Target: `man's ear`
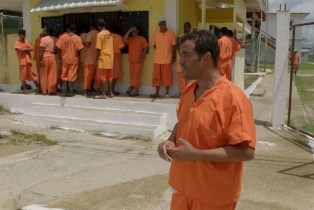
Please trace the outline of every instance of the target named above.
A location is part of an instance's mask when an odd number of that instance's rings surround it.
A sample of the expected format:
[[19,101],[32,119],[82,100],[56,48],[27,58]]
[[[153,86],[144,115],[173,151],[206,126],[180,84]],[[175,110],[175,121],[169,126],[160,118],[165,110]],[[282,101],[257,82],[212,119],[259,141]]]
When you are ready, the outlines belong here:
[[207,52],[202,56],[205,63],[208,64],[212,63],[212,56],[210,52]]

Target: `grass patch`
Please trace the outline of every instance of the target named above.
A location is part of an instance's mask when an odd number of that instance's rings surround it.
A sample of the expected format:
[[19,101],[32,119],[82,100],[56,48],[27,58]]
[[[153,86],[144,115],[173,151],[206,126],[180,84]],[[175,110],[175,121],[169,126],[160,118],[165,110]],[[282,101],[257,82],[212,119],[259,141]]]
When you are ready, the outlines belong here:
[[53,125],[48,128],[54,130],[59,130],[61,128],[59,126],[55,126]]
[[22,132],[12,129],[11,130],[11,134],[13,135],[10,135],[9,139],[12,140],[13,143],[22,142],[32,142],[32,141],[40,143],[46,145],[50,146],[53,145],[57,144],[57,141],[52,140],[48,139],[45,135],[37,134],[26,134]]
[[[269,69],[274,70],[275,65],[273,64],[268,64],[267,62],[266,67],[266,69]],[[260,63],[259,65],[259,69],[264,69],[265,65],[264,63]]]
[[92,134],[95,136],[102,137],[104,137],[103,133],[100,131],[96,131]]
[[309,125],[305,125],[303,128],[305,131],[310,132],[313,136],[314,132],[314,124],[307,124]]
[[2,105],[0,103],[0,114],[6,114],[11,113],[9,110]]

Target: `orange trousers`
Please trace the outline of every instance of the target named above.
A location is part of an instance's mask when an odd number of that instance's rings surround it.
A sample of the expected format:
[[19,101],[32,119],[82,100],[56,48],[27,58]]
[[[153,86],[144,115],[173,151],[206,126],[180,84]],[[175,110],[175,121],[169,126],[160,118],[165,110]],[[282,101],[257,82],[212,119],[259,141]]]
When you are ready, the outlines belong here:
[[56,61],[54,56],[49,56],[51,57],[47,57],[43,58],[42,63],[43,61],[44,66],[41,66],[40,71],[40,86],[43,94],[47,94],[47,91],[48,89],[48,93],[56,93],[57,85],[57,70]]
[[75,81],[77,77],[78,63],[74,64],[70,64],[62,63],[62,70],[61,79],[64,81],[68,81],[73,82]]
[[91,85],[93,78],[94,80],[95,70],[95,65],[91,64],[86,64],[85,66],[84,64],[83,70],[84,86],[84,90],[89,90],[91,89]]
[[172,194],[172,197],[171,206],[170,210],[234,210],[236,209],[237,201],[227,205],[218,206],[214,206],[200,203],[196,201],[192,200],[189,199],[182,194],[178,192],[176,192]]
[[115,53],[114,55],[113,70],[113,79],[119,79],[123,77],[122,66],[122,55],[120,54]]
[[130,84],[133,88],[134,90],[138,90],[140,87],[140,85],[142,73],[144,63],[135,63],[131,62],[129,63],[130,67]]
[[183,89],[187,86],[187,82],[183,77],[182,72],[177,72],[178,81],[179,89],[180,93],[182,93]]
[[173,85],[172,72],[172,65],[171,63],[167,64],[158,64],[154,63],[153,76],[152,86],[155,87],[159,87],[163,84],[165,86],[171,86]]
[[36,64],[37,76],[40,77],[40,72],[41,66],[39,60],[36,60]]
[[26,65],[20,65],[19,68],[20,73],[19,77],[20,75],[20,80],[23,81],[37,81],[37,78],[35,72],[34,73],[32,65],[33,64],[29,63]]

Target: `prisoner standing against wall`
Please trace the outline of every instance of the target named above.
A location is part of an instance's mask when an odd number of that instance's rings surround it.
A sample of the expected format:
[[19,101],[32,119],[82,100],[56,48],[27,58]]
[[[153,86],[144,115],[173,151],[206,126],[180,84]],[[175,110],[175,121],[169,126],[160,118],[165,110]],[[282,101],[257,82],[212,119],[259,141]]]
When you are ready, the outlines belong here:
[[180,63],[179,64],[180,58],[179,49],[181,37],[186,34],[191,32],[191,23],[189,22],[185,22],[183,26],[184,32],[177,37],[177,41],[178,45],[177,50],[177,56],[176,69],[178,80],[179,89],[180,95],[182,94],[183,90],[186,86],[187,85],[187,81],[183,78],[182,73],[182,69]]
[[220,33],[221,38],[218,41],[218,42],[220,49],[220,53],[218,61],[218,66],[217,66],[219,71],[222,76],[225,76],[227,72],[231,72],[231,65],[232,61],[231,59],[233,47],[232,45],[232,41],[229,39],[228,34],[228,30],[226,27],[222,27],[224,28],[221,28]]
[[130,85],[126,93],[131,96],[133,97],[135,96],[139,96],[139,91],[142,73],[146,55],[148,50],[148,44],[146,40],[143,36],[139,35],[139,30],[137,26],[132,26],[126,33],[123,38],[123,40],[128,47],[128,50],[129,56],[128,56],[130,72]]
[[250,102],[242,91],[233,83],[221,76],[217,68],[217,62],[219,55],[219,46],[216,38],[210,31],[200,30],[188,34],[182,37],[180,48],[180,62],[183,71],[183,75],[186,80],[195,80],[184,89],[177,110],[178,122],[175,126],[168,140],[160,143],[157,149],[160,157],[171,162],[171,166],[169,178],[169,184],[175,191],[172,196],[171,210],[202,210],[206,209],[234,210],[240,195],[242,175],[242,161],[253,159],[255,151],[256,138],[252,107]]
[[36,67],[38,80],[38,84],[40,84],[40,65],[41,67],[39,60],[40,43],[42,36],[43,38],[43,33],[40,33],[38,37],[36,38],[34,48],[33,60],[36,62]]
[[156,49],[154,61],[153,75],[153,79],[152,86],[156,88],[155,93],[149,96],[152,98],[155,98],[160,96],[159,90],[162,85],[166,86],[165,98],[170,98],[169,92],[170,86],[174,85],[173,84],[172,71],[172,63],[175,62],[176,52],[176,35],[172,30],[167,28],[166,21],[164,18],[160,18],[158,22],[159,28],[154,34],[153,43],[154,48]]
[[84,65],[83,70],[84,84],[84,88],[83,95],[87,97],[87,91],[89,91],[92,89],[91,84],[92,86],[92,82],[95,77],[96,69],[96,43],[98,31],[96,26],[92,25],[91,27],[90,25],[90,30],[87,34],[87,36],[85,42],[83,43],[86,48],[85,52],[84,61],[83,60]]
[[55,44],[53,39],[51,36],[52,31],[51,28],[45,28],[43,34],[44,34],[42,39],[41,37],[40,48],[39,57],[39,61],[41,66],[40,73],[40,84],[43,95],[47,95],[47,89],[49,95],[56,95],[57,87],[57,68],[55,56]]
[[114,95],[118,95],[121,93],[116,91],[115,92],[115,87],[117,80],[117,79],[121,79],[123,77],[122,62],[122,56],[121,52],[123,49],[125,45],[123,41],[123,40],[122,36],[118,34],[118,30],[117,26],[113,26],[111,27],[111,31],[113,38],[113,45],[114,53],[113,70],[112,89]]
[[61,52],[62,72],[61,77],[62,81],[62,85],[61,96],[73,96],[74,81],[76,80],[77,76],[78,65],[79,59],[79,51],[84,48],[83,44],[79,36],[78,36],[74,33],[77,27],[73,24],[69,24],[68,26],[67,24],[67,33],[63,34],[58,40],[56,44],[57,48],[59,48]]
[[233,63],[236,52],[240,50],[242,46],[241,47],[241,43],[238,42],[236,35],[236,30],[234,30],[234,33],[232,30],[228,30],[228,36],[232,43],[231,59],[230,66],[231,67],[227,68],[226,76],[231,82],[231,79]]
[[106,97],[106,91],[105,91],[108,82],[109,91],[108,89],[109,97],[114,97],[113,91],[112,89],[113,67],[114,52],[113,49],[113,39],[112,35],[106,28],[106,23],[103,19],[99,19],[97,23],[97,25],[100,31],[97,35],[96,47],[97,51],[96,57],[97,63],[97,75],[96,77],[98,81],[101,81],[101,86],[100,84],[99,92],[97,96],[95,96],[95,99],[105,99]]
[[29,41],[25,39],[26,35],[26,31],[22,29],[18,31],[19,40],[15,41],[14,47],[16,51],[19,64],[19,76],[22,83],[23,93],[25,94],[29,94],[29,93],[26,88],[26,81],[33,81],[34,84],[38,93],[40,89],[37,82],[37,78],[36,75],[33,70],[32,64],[31,53],[29,52],[33,51],[33,47]]

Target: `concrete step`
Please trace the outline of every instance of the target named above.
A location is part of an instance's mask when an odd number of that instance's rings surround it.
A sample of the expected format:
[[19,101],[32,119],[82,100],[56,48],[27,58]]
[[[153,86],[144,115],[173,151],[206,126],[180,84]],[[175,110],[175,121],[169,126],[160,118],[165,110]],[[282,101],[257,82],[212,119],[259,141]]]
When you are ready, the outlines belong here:
[[161,100],[153,101],[147,98],[140,99],[126,98],[119,98],[100,100],[80,97],[64,98],[56,96],[27,95],[0,93],[0,99],[1,103],[15,113],[21,113],[15,116],[17,121],[32,124],[50,127],[55,127],[91,132],[99,131],[101,132],[140,136],[151,138],[155,138],[168,130],[172,129],[176,121],[176,104],[166,99],[164,104]]
[[67,119],[78,120],[87,120],[99,122],[106,122],[135,124],[156,125],[162,125],[166,126],[166,114],[164,113],[145,112],[141,111],[124,110],[108,108],[79,107],[75,106],[64,106],[45,104],[32,104],[32,105],[24,107],[19,112],[17,107],[15,111],[21,113],[36,116],[36,115],[44,117],[59,117]]
[[19,122],[25,123],[33,125],[49,127],[53,129],[57,129],[74,130],[82,132],[100,132],[114,134],[119,134],[134,136],[139,136],[153,139],[165,132],[160,126],[156,125],[134,124],[124,123],[120,123],[104,121],[99,121],[79,119],[74,120],[68,118],[56,117],[36,116],[25,114],[20,115],[16,115],[15,119]]

